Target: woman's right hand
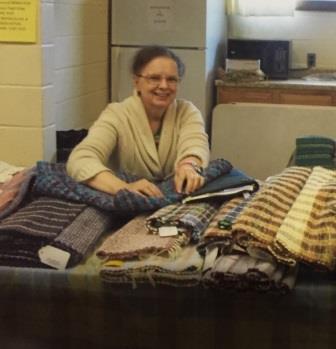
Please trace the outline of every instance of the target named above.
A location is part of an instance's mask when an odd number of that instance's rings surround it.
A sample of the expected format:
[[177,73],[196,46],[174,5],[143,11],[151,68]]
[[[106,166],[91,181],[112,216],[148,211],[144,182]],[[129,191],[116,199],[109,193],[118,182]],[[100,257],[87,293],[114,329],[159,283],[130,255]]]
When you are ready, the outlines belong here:
[[145,179],[141,179],[131,183],[126,183],[125,189],[129,190],[129,191],[137,193],[143,196],[154,197],[163,197],[163,194],[157,186],[151,182]]

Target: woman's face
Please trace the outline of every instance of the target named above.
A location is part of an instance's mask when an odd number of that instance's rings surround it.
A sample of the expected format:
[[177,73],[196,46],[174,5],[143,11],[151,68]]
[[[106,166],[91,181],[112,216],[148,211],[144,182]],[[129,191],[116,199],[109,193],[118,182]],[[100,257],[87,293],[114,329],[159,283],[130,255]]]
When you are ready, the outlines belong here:
[[150,115],[155,115],[159,112],[164,112],[173,101],[175,99],[177,91],[179,78],[178,73],[177,65],[175,61],[168,57],[157,57],[148,63],[142,70],[140,74],[134,77],[135,86],[139,95],[143,102],[146,112]]

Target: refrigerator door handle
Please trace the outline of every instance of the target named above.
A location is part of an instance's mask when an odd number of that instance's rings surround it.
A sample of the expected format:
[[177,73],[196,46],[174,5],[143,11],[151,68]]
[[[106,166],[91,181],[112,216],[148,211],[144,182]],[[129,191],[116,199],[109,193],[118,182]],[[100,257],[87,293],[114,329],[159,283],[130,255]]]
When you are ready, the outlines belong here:
[[116,64],[117,69],[116,70],[115,68],[113,73],[115,74],[114,78],[114,82],[115,82],[113,87],[117,89],[116,93],[117,101],[118,102],[122,101],[121,100],[120,93],[120,77],[121,65],[121,61],[120,57],[121,49],[120,47],[114,47],[114,52],[115,56],[114,57]]

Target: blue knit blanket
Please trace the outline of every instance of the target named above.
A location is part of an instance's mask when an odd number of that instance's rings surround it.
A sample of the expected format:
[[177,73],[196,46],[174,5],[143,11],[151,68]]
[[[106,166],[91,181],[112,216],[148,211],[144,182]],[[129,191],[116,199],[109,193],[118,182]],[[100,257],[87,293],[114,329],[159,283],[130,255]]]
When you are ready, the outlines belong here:
[[[155,183],[160,189],[165,196],[161,198],[153,197],[145,197],[125,189],[120,191],[116,194],[112,195],[96,190],[76,181],[67,175],[64,163],[51,163],[43,161],[38,161],[36,165],[36,176],[33,191],[38,194],[64,199],[87,204],[107,211],[111,211],[129,214],[136,214],[148,211],[156,210],[170,204],[181,201],[186,195],[182,194],[176,192],[173,177],[163,181]],[[204,170],[205,184],[206,184],[221,176],[230,172],[233,166],[227,161],[223,159],[218,159],[210,162],[209,166]],[[116,176],[129,183],[137,180],[141,178],[121,172]]]

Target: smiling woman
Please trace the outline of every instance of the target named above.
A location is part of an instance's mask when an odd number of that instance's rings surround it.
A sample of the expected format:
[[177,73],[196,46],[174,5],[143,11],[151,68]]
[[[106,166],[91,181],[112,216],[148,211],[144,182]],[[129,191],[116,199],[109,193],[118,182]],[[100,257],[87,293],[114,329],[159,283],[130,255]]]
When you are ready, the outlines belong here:
[[[121,190],[128,190],[143,196],[162,197],[163,193],[159,190],[157,183],[170,176],[174,177],[175,191],[190,194],[205,184],[204,179],[198,168],[208,166],[209,156],[209,149],[208,138],[205,132],[203,118],[199,110],[190,102],[176,97],[179,86],[179,82],[182,78],[185,70],[184,63],[168,48],[160,46],[147,46],[138,50],[134,57],[131,72],[133,77],[134,87],[133,95],[117,103],[110,103],[104,110],[91,128],[86,138],[75,147],[69,158],[67,165],[67,171],[74,179],[91,187],[109,194],[114,195]],[[132,182],[123,181],[117,174],[121,171],[136,176],[140,179]]]
[[336,0],[299,0],[297,1],[296,10],[319,11],[336,11]]

